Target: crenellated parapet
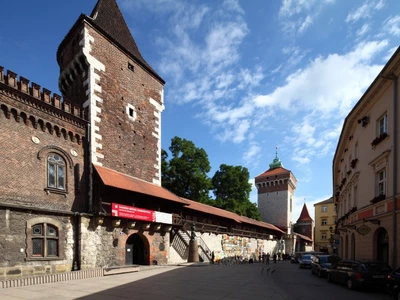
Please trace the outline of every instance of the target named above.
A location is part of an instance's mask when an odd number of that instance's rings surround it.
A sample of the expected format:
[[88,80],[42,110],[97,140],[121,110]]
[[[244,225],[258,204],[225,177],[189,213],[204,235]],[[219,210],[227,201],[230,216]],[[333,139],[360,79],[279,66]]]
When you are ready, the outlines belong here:
[[[85,110],[77,104],[71,102],[45,88],[41,88],[41,86],[21,76],[18,78],[17,74],[9,70],[5,74],[4,67],[0,66],[0,88],[2,85],[12,98],[13,98],[37,109],[42,110],[63,120],[80,127],[85,126],[84,118],[86,120]],[[19,91],[16,94],[15,91]]]

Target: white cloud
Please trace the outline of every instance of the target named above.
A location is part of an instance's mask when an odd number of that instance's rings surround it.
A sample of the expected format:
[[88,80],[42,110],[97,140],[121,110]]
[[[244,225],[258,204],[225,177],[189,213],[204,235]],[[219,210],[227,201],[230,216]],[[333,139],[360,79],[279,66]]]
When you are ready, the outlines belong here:
[[386,4],[384,0],[380,0],[380,1],[376,3],[375,8],[377,10],[379,10],[385,7]]
[[319,1],[315,0],[283,0],[279,11],[279,15],[282,26],[282,30],[284,31],[288,38],[292,38],[292,36],[297,34],[301,35],[313,24],[314,20],[318,15],[320,11],[324,5],[334,3],[334,1],[332,0]]
[[279,12],[279,15],[283,17],[289,17],[293,15],[298,14],[305,10],[309,10],[314,4],[316,0],[282,0],[282,5]]
[[350,22],[354,23],[362,19],[369,18],[370,18],[372,13],[383,8],[385,6],[384,1],[380,0],[381,1],[368,1],[366,2],[355,10],[348,14],[346,20],[344,20],[348,23]]
[[356,35],[360,37],[362,36],[368,32],[370,28],[369,24],[364,24],[362,27],[357,30]]
[[224,0],[223,6],[235,12],[242,14],[244,14],[244,11],[240,6],[238,2],[238,0]]
[[[388,41],[384,40],[358,43],[353,49],[345,53],[334,53],[327,55],[314,57],[305,62],[304,57],[310,52],[306,49],[302,49],[295,44],[282,50],[285,56],[285,61],[274,73],[289,74],[280,78],[280,85],[265,84],[264,79],[272,73],[259,65],[252,67],[241,67],[241,62],[249,57],[242,57],[240,52],[249,32],[247,25],[243,18],[244,13],[237,1],[227,0],[215,8],[207,7],[202,5],[200,10],[192,9],[190,3],[180,3],[179,10],[171,13],[168,35],[158,39],[158,44],[163,48],[161,64],[157,69],[173,78],[168,87],[166,98],[171,102],[186,105],[194,105],[197,111],[196,117],[209,126],[214,139],[237,144],[248,142],[249,146],[242,156],[243,161],[248,162],[257,158],[261,151],[260,143],[256,139],[263,133],[277,129],[275,122],[285,122],[285,129],[280,133],[287,147],[291,149],[293,161],[305,166],[317,157],[323,157],[331,153],[340,132],[342,121],[352,107],[379,72],[382,66],[374,64],[375,60],[388,46]],[[329,2],[285,0],[281,9],[283,15],[290,16],[312,9],[313,5],[321,5]],[[311,23],[315,14],[307,14],[308,20],[303,17],[304,31]],[[305,171],[302,181],[309,180],[310,175]],[[184,16],[183,25],[177,22],[179,16]],[[192,17],[195,21],[193,26],[187,24]],[[257,128],[256,135],[253,128]]]
[[355,22],[363,18],[368,18],[370,15],[370,10],[373,8],[367,3],[365,3],[354,11],[348,14],[348,15],[345,21],[348,23],[349,22]]
[[250,146],[247,151],[244,152],[243,157],[244,162],[248,165],[254,164],[255,161],[256,163],[259,159],[262,148],[255,142],[251,142]]
[[399,37],[400,35],[400,15],[396,15],[398,16],[392,17],[390,18],[385,21],[384,28],[385,31],[394,36]]
[[310,17],[312,16],[307,16],[304,20],[300,26],[300,29],[299,27],[298,31],[300,34],[304,32],[313,22],[312,18]]

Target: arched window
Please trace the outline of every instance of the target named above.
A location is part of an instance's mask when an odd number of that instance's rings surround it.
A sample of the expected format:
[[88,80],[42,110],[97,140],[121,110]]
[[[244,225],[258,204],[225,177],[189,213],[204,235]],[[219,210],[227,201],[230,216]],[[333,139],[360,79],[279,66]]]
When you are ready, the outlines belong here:
[[31,257],[41,257],[45,258],[58,257],[59,255],[59,249],[58,244],[59,236],[57,227],[50,224],[44,223],[41,223],[32,225],[32,250]]
[[48,156],[47,163],[47,179],[48,177],[47,184],[48,188],[60,190],[66,190],[66,167],[64,159],[59,155],[57,154],[52,153]]

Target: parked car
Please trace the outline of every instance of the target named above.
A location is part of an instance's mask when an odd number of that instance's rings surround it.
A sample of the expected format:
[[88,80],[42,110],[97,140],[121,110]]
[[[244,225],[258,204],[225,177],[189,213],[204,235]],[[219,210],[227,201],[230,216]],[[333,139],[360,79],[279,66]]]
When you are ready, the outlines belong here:
[[327,274],[330,268],[341,260],[338,256],[334,255],[314,255],[311,264],[311,270],[312,274],[316,274],[320,277],[325,277]]
[[400,300],[400,268],[398,268],[390,273],[388,276],[388,287],[392,294],[394,300]]
[[303,252],[295,252],[295,254],[291,256],[291,263],[299,263],[299,261],[303,255],[309,254],[314,255],[320,255],[325,254],[321,252],[309,251],[305,251]]
[[299,260],[299,267],[302,268],[306,268],[311,267],[311,263],[312,259],[313,256],[310,254],[304,254],[306,255],[302,255],[302,256]]
[[368,260],[361,261],[357,260],[342,260],[333,266],[328,272],[327,276],[329,282],[336,282],[346,284],[349,289],[353,289],[361,287],[373,287],[382,289],[386,288],[388,276],[392,270],[388,264],[384,262]]

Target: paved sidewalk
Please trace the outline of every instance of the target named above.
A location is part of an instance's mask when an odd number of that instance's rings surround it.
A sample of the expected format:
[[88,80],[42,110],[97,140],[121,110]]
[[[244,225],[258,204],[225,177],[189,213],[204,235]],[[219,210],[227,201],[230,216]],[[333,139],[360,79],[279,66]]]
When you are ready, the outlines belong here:
[[274,284],[270,274],[273,268],[259,263],[253,264],[231,265],[212,265],[204,264],[200,265],[172,266],[163,266],[151,268],[144,268],[140,272],[77,280],[14,288],[0,289],[0,300],[7,300],[30,299],[69,300],[73,299],[88,300],[135,299],[142,300],[181,300],[185,299],[192,300],[237,300],[241,299],[246,300],[250,299],[255,300],[293,300],[287,294]]

